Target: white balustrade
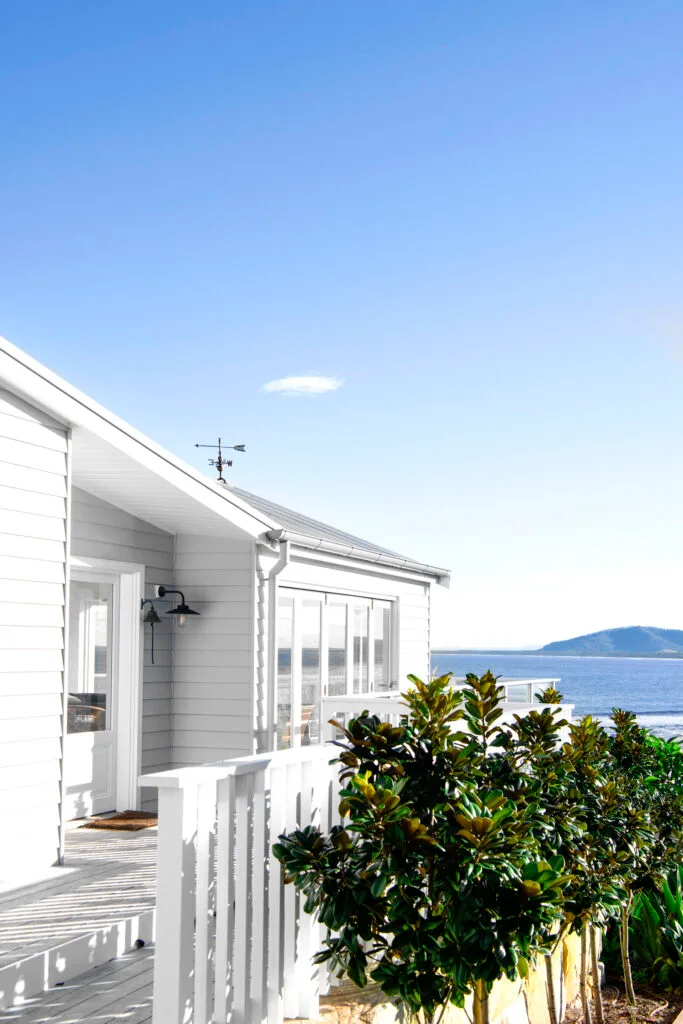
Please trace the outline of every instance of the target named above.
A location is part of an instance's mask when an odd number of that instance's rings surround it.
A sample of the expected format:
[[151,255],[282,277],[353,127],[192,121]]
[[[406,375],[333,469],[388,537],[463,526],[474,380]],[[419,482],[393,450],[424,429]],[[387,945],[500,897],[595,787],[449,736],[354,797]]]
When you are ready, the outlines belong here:
[[[330,722],[335,721],[345,728],[351,719],[364,711],[377,716],[382,721],[398,726],[408,711],[400,691],[390,691],[382,693],[376,693],[330,696],[323,697],[321,716],[323,741],[330,742],[339,738],[340,733]],[[541,711],[545,706],[558,709],[559,705],[546,705],[534,700],[535,695],[547,687],[560,683],[559,679],[544,678],[540,679],[498,680],[505,691],[505,698],[502,704],[503,715],[502,722],[510,722],[514,714],[524,715],[532,710]],[[562,715],[571,721],[573,704],[561,704]],[[452,685],[455,690],[465,683],[464,679],[454,677]],[[465,729],[464,724],[459,720],[456,728]]]
[[156,942],[154,980],[153,1024],[282,1024],[284,1017],[316,1017],[320,989],[328,984],[327,972],[311,964],[322,944],[318,924],[303,912],[303,904],[293,886],[282,887],[280,866],[271,849],[280,834],[313,823],[326,830],[337,820],[338,767],[329,765],[337,753],[334,747],[314,746],[143,776],[139,785],[159,789],[159,821]]

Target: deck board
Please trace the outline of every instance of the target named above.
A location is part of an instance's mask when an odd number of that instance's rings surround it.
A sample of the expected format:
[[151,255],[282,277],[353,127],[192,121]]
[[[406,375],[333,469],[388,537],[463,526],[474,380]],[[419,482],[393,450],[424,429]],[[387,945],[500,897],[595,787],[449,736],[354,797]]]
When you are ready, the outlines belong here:
[[23,1024],[81,1024],[88,1021],[105,1024],[124,1021],[128,1024],[148,1024],[152,1018],[153,946],[148,946],[143,949],[129,953],[105,965],[92,969],[62,986],[56,986],[28,1001],[22,1006],[0,1011],[0,1024],[19,1022]]

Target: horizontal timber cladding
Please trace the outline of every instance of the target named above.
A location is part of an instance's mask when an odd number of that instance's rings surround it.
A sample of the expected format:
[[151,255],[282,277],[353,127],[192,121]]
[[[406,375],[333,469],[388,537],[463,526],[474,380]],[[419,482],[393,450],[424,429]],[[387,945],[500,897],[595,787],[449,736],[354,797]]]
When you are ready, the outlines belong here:
[[396,647],[398,658],[397,678],[400,688],[404,688],[409,672],[428,679],[430,671],[430,602],[429,585],[423,582],[376,573],[368,566],[359,571],[329,565],[300,561],[295,557],[277,579],[281,586],[302,586],[322,591],[335,590],[358,596],[368,596],[396,601],[395,627],[398,632]]
[[14,868],[54,864],[59,848],[59,790],[61,770],[64,596],[66,548],[67,429],[0,387],[0,815],[4,835],[15,837],[0,848],[0,876]]
[[174,584],[184,591],[187,603],[201,615],[189,618],[183,628],[175,630],[174,645],[173,758],[176,767],[252,753],[254,740],[253,713],[255,621],[255,554],[253,541],[246,539],[206,537],[180,534],[176,538]]
[[[115,507],[84,491],[74,487],[72,495],[72,555],[145,565],[145,598],[154,598],[155,585],[174,586],[174,536]],[[172,657],[173,635],[172,619],[164,614],[174,605],[168,598],[164,601],[155,599],[155,605],[162,621],[154,629],[155,664],[151,660],[151,632],[149,626],[143,626],[144,646],[142,698],[143,702],[141,767],[146,771],[160,771],[172,767]],[[156,792],[142,790],[142,806],[146,809],[155,805]]]

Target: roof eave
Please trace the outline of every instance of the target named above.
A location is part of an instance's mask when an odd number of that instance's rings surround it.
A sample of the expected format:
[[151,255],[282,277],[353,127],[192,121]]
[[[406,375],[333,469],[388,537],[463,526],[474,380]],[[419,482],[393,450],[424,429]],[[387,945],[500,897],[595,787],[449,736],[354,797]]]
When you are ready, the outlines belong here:
[[0,336],[0,383],[69,427],[89,430],[105,442],[142,465],[148,470],[161,476],[184,493],[226,519],[255,539],[263,533],[263,529],[278,525],[272,518],[254,509],[227,489],[210,480],[141,433],[4,338]]
[[445,587],[451,580],[449,570],[421,563],[411,559],[338,543],[321,538],[317,538],[295,533],[285,529],[272,529],[265,532],[265,538],[271,542],[279,542],[288,541],[298,547],[353,559],[388,569],[392,568],[432,578]]

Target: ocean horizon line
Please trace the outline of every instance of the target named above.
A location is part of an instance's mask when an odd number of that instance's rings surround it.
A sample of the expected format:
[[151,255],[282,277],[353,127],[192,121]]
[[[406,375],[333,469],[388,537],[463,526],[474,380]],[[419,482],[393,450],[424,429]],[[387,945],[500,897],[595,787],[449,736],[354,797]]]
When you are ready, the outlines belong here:
[[436,655],[474,655],[532,657],[543,657],[563,660],[572,658],[581,659],[612,659],[621,658],[633,660],[670,660],[674,661],[683,659],[683,652],[649,653],[604,652],[599,654],[593,653],[569,653],[522,649],[456,648],[434,647],[431,651],[432,657]]

